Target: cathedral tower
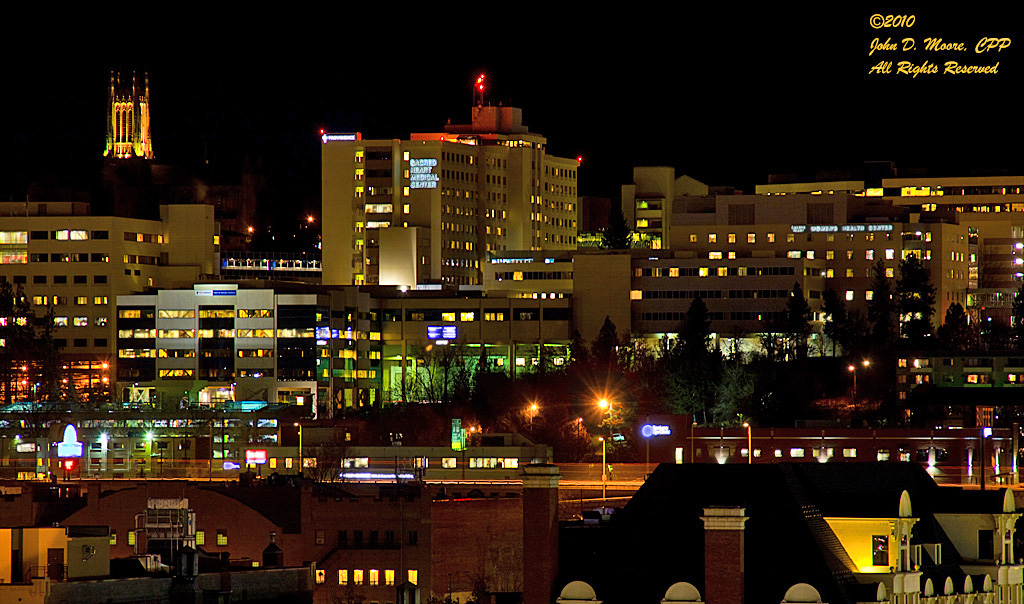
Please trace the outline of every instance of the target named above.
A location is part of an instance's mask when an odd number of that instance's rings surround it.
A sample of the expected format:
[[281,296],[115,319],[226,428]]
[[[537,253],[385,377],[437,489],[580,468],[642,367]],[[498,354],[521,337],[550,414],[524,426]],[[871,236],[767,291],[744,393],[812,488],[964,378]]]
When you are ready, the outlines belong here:
[[112,70],[110,76],[107,110],[107,131],[104,157],[121,159],[134,157],[153,159],[153,154],[150,124],[148,73],[144,73],[141,83],[137,73],[133,72],[130,81]]

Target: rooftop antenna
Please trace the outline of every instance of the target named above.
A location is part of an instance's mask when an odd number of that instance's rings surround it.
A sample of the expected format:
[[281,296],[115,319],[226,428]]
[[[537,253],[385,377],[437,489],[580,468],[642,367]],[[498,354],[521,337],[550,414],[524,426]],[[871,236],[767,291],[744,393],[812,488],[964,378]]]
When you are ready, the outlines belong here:
[[476,100],[478,106],[483,106],[484,102],[484,93],[485,85],[484,87],[485,74],[480,74],[476,80],[474,86],[474,100]]

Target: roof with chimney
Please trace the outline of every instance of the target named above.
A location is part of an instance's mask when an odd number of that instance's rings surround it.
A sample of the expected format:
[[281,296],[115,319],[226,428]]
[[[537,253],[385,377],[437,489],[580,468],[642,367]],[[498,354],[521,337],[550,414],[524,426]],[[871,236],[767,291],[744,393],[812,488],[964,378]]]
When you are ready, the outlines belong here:
[[957,565],[962,561],[934,515],[940,513],[1001,513],[1004,505],[1003,489],[984,492],[937,486],[920,464],[881,462],[830,464],[661,464],[623,509],[597,533],[566,525],[561,532],[560,586],[572,580],[587,580],[606,604],[660,602],[668,587],[681,580],[694,584],[706,598],[704,509],[712,507],[745,508],[744,601],[780,603],[790,586],[806,582],[819,590],[824,603],[841,604],[874,600],[877,584],[859,584],[854,575],[859,571],[824,518],[895,518],[901,515],[901,494],[906,491],[913,506],[913,517],[920,519],[913,529],[912,543],[942,543],[944,565],[926,569],[925,578],[934,575],[939,585],[951,574],[961,585],[965,576]]

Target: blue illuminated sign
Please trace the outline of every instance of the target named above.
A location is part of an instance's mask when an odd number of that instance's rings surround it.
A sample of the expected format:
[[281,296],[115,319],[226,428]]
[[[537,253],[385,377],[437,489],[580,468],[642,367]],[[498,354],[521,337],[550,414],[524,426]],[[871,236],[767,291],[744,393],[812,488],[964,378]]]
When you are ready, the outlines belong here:
[[427,326],[427,335],[428,339],[439,340],[437,339],[451,340],[456,339],[457,330],[455,325],[448,325],[444,326]]
[[670,426],[664,425],[656,425],[646,424],[641,429],[641,434],[646,438],[657,436],[671,435],[671,430]]

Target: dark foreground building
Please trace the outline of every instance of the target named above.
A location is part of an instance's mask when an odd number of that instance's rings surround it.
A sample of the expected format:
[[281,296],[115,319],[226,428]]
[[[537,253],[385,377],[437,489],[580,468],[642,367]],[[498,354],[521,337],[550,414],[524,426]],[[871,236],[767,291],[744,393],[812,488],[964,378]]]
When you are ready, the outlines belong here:
[[922,467],[909,463],[851,463],[847,464],[697,465],[661,465],[623,510],[601,524],[578,523],[562,526],[559,586],[581,579],[593,586],[597,599],[610,604],[663,601],[667,590],[679,581],[692,584],[709,604],[781,603],[795,584],[805,583],[815,587],[824,603],[839,604],[862,602],[1019,602],[1022,595],[1022,567],[1017,558],[1016,524],[1020,516],[1011,490],[979,491],[937,486]]

